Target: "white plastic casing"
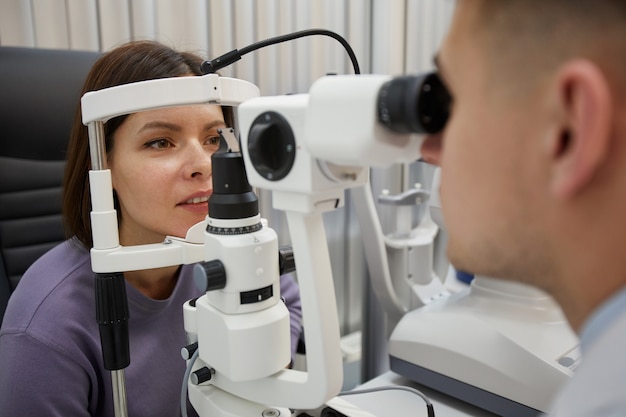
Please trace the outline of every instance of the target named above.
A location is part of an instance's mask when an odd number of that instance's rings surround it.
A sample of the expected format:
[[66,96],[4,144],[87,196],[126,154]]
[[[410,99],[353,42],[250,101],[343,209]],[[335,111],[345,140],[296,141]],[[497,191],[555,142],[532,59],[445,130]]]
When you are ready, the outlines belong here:
[[[277,302],[280,291],[279,281],[278,244],[278,239],[274,229],[264,227],[257,232],[226,236],[220,235],[207,234],[205,238],[205,259],[218,259],[223,263],[227,277],[226,286],[222,289],[207,292],[210,304],[225,314],[239,314],[257,311],[269,307]],[[264,288],[272,285],[275,297],[250,304],[240,304],[240,293]],[[208,326],[209,332],[212,326]]]
[[246,314],[224,314],[209,304],[207,297],[203,296],[196,301],[197,322],[202,325],[198,335],[198,340],[200,352],[200,358],[225,377],[235,382],[240,381],[252,381],[269,376],[287,367],[291,359],[290,344],[289,312],[283,302],[275,302],[272,307]]
[[[242,147],[248,179],[252,186],[273,191],[273,204],[275,209],[310,213],[320,209],[331,210],[343,205],[344,190],[349,187],[365,184],[368,179],[368,170],[361,168],[355,169],[347,167],[348,174],[346,181],[340,182],[325,175],[316,158],[310,153],[305,145],[299,142],[307,133],[308,126],[306,120],[306,115],[308,104],[308,94],[268,97],[260,97],[249,100],[239,106],[238,110]],[[270,110],[277,113],[287,120],[293,132],[296,142],[295,161],[292,169],[283,179],[276,181],[268,180],[257,172],[250,159],[248,144],[250,128],[257,117]]]
[[[243,103],[238,108],[242,145],[248,178],[253,186],[273,191],[275,209],[303,212],[314,212],[324,205],[328,211],[343,204],[344,190],[367,184],[370,166],[388,166],[395,163],[412,162],[419,159],[423,136],[415,134],[400,134],[393,132],[379,122],[377,116],[378,95],[381,88],[392,77],[386,75],[326,76],[316,81],[307,94],[253,98]],[[290,172],[281,180],[270,180],[259,174],[251,161],[248,148],[250,130],[258,116],[270,111],[280,114],[290,125],[296,141],[295,162]]]
[[213,103],[225,106],[237,105],[250,98],[259,96],[259,88],[253,84],[243,80],[221,77],[216,74],[209,74],[201,76],[178,77],[150,80],[116,86],[101,90],[88,92],[81,98],[82,121],[84,125],[96,121],[105,122],[114,117],[145,110],[192,104]]
[[416,134],[401,134],[392,132],[378,121],[377,111],[378,95],[381,87],[393,77],[386,75],[340,75],[323,77],[317,80],[310,89],[306,123],[307,128],[303,144],[314,157],[342,165],[353,165],[373,167],[389,166],[395,163],[414,162],[420,158],[420,148],[424,137]]

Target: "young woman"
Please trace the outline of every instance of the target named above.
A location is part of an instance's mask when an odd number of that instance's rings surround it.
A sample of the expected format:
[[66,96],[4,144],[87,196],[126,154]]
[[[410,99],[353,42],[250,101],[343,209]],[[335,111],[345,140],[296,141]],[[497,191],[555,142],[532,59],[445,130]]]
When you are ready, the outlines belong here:
[[[87,128],[81,124],[80,108],[76,114],[67,154],[63,209],[69,239],[43,256],[26,272],[10,301],[0,334],[0,416],[114,416],[110,371],[104,370],[94,300],[94,274],[91,268],[89,250],[92,246],[88,173],[90,165]],[[185,236],[187,229],[205,218],[212,189],[211,155],[220,147],[218,129],[229,126],[232,121],[230,110],[216,105],[204,104],[139,112],[115,118],[105,124],[107,162],[111,172],[119,223],[120,243],[125,246],[162,242],[166,235]],[[186,300],[202,295],[193,283],[190,264],[124,273],[128,299],[131,364],[125,370],[129,416],[179,416],[180,391],[185,365],[179,350],[186,344],[181,307]],[[144,41],[125,44],[103,55],[90,70],[82,93],[122,84],[158,78],[200,75],[201,57],[188,53],[180,53],[158,43]],[[301,313],[298,286],[290,275],[281,276],[281,291],[291,314],[292,353],[301,332]]]

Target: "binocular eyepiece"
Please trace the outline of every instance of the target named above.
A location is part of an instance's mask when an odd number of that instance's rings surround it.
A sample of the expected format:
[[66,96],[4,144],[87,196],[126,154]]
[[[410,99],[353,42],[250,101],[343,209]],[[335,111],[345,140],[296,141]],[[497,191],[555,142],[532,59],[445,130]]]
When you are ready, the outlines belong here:
[[395,77],[383,84],[379,91],[377,103],[377,113],[378,121],[392,131],[398,133],[422,133],[432,134],[440,132],[444,128],[448,118],[451,99],[450,95],[437,73],[434,72],[415,76],[403,76]]

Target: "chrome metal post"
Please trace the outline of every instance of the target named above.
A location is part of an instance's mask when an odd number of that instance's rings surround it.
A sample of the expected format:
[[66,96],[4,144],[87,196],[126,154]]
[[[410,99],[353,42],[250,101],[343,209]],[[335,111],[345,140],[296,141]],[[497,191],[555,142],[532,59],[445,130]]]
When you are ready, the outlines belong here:
[[127,417],[128,415],[127,405],[126,398],[126,388],[125,381],[124,368],[119,370],[112,370],[111,372],[113,393],[114,405],[115,417]]
[[103,121],[95,121],[88,124],[89,144],[91,159],[91,170],[101,170],[106,169],[106,153],[104,129]]

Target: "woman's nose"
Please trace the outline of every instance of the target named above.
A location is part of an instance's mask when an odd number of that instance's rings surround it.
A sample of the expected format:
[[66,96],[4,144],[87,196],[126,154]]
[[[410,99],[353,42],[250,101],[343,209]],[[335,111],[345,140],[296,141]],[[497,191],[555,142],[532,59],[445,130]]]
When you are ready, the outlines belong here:
[[443,142],[443,133],[439,133],[434,135],[428,135],[423,142],[421,147],[421,151],[422,159],[426,162],[435,165],[440,165],[441,159],[442,150]]
[[212,173],[212,164],[211,160],[212,152],[208,152],[207,149],[203,148],[201,144],[195,145],[195,144],[188,149],[188,156],[187,156],[184,169],[186,176],[193,178],[200,177],[209,177]]

